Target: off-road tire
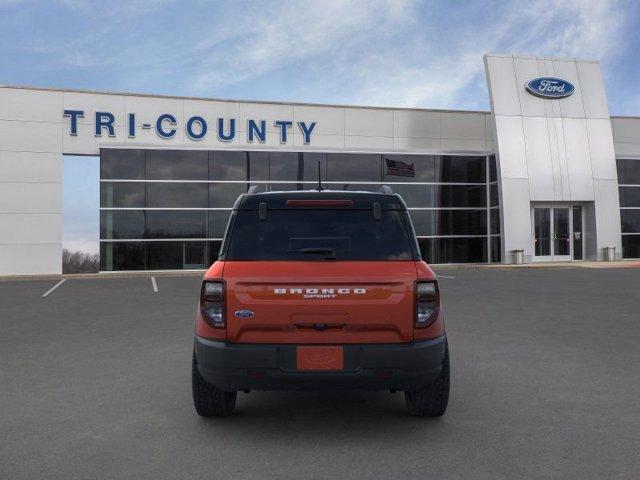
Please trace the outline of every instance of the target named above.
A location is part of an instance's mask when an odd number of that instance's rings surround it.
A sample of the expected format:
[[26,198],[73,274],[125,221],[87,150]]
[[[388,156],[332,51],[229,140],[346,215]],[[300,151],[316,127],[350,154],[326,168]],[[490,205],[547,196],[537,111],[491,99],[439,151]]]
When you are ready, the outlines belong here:
[[444,415],[448,404],[450,385],[450,366],[448,344],[446,344],[441,374],[437,378],[437,379],[427,386],[420,390],[414,391],[405,391],[405,397],[407,408],[410,414],[415,416],[436,417]]
[[219,389],[205,381],[198,371],[196,360],[194,355],[192,361],[192,391],[194,406],[198,415],[204,417],[223,417],[230,416],[233,412],[235,407],[237,392],[227,392]]

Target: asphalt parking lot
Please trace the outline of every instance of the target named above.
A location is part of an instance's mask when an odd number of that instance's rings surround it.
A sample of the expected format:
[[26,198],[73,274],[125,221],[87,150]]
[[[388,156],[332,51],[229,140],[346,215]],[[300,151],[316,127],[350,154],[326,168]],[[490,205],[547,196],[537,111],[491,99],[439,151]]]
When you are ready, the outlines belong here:
[[157,276],[155,292],[150,276],[68,280],[43,297],[59,280],[0,281],[0,479],[80,479],[293,478],[438,478],[455,479],[574,478],[578,479],[639,478],[640,464],[640,269],[545,268],[541,269],[444,269],[440,271],[452,357],[452,396],[446,416],[438,420],[408,417],[402,394],[349,392],[266,393],[239,394],[236,416],[224,419],[197,418],[191,404],[190,371],[193,320],[200,277],[193,276]]

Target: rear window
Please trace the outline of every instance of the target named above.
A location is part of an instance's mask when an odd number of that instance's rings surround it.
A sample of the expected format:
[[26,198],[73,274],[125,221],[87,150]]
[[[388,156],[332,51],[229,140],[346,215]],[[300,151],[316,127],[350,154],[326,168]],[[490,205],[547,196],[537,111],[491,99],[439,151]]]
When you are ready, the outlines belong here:
[[382,210],[379,220],[374,219],[373,210],[367,209],[280,209],[268,211],[266,219],[260,220],[257,210],[240,210],[233,213],[223,255],[226,260],[380,260],[388,261],[403,260],[411,260],[415,257],[411,246],[415,239],[408,215],[405,210]]

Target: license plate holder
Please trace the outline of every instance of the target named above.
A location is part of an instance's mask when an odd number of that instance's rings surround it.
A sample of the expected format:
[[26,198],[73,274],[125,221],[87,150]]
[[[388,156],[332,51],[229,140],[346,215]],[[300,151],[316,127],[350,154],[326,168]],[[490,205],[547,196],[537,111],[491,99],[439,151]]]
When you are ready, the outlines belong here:
[[342,346],[298,346],[296,352],[296,362],[297,370],[302,371],[340,371],[344,370],[344,350]]

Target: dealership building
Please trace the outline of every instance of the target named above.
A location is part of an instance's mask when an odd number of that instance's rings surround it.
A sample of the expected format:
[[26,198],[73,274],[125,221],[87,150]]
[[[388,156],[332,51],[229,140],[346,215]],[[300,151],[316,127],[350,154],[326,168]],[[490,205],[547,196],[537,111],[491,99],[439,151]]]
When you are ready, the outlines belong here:
[[430,263],[495,263],[572,261],[640,258],[640,117],[610,117],[601,69],[598,61],[487,54],[484,59],[491,111],[464,111],[348,106],[175,97],[0,86],[0,275],[56,274],[62,271],[62,155],[100,156],[100,271],[184,269],[203,269],[215,260],[230,212],[236,198],[254,185],[261,191],[312,189],[318,184],[318,161],[323,184],[330,190],[377,190],[385,184],[404,198],[413,220],[423,258]]

